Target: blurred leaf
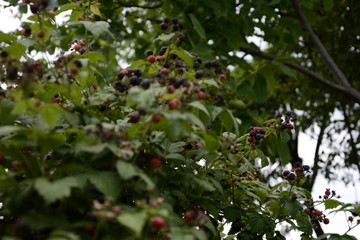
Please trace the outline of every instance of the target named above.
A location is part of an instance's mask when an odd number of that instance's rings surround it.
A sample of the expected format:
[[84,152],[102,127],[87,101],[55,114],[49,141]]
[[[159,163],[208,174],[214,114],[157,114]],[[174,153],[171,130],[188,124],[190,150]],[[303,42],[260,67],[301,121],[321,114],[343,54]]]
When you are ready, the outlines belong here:
[[124,212],[120,214],[117,218],[118,222],[123,225],[127,227],[133,231],[136,235],[136,236],[140,237],[141,232],[144,226],[147,216],[146,212],[143,210],[137,212],[133,211],[129,212]]
[[193,25],[193,26],[195,30],[203,40],[206,40],[206,34],[204,29],[201,24],[197,18],[194,14],[189,14],[189,16]]
[[119,160],[116,164],[116,168],[121,178],[125,179],[123,180],[128,180],[138,175],[138,173],[135,167],[130,163]]
[[100,172],[89,175],[89,179],[92,184],[100,191],[106,196],[111,196],[114,200],[115,198],[116,200],[120,193],[120,188],[119,184],[120,184],[119,180],[114,173],[110,172]]

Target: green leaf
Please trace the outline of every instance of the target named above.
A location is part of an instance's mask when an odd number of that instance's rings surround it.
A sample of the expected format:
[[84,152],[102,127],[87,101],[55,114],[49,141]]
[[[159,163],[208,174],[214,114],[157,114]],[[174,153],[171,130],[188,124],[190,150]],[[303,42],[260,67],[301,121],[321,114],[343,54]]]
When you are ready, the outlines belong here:
[[18,42],[16,42],[11,45],[7,47],[6,46],[3,50],[9,53],[9,55],[18,59],[20,59],[23,54],[25,53],[26,49],[26,47],[22,44]]
[[98,21],[94,22],[88,21],[74,21],[70,23],[73,24],[83,24],[86,29],[93,34],[95,38],[99,38],[102,34],[108,33],[109,34],[113,37],[113,36],[109,30],[110,25],[108,22],[104,21]]
[[194,14],[189,14],[190,18],[195,30],[202,39],[206,40],[206,34],[204,29],[201,24],[197,18]]
[[255,94],[254,99],[257,102],[262,103],[260,102],[265,102],[268,98],[267,82],[263,75],[261,74],[256,74],[254,78],[255,80],[253,88],[253,93]]
[[332,209],[338,207],[340,205],[342,205],[342,203],[337,200],[333,199],[329,199],[325,200],[325,209]]
[[290,160],[290,154],[289,147],[284,143],[281,140],[277,139],[275,140],[276,144],[276,148],[280,158],[282,162],[282,164],[287,164]]
[[205,191],[214,191],[216,190],[212,183],[209,182],[209,181],[202,179],[198,178],[194,178],[194,181],[198,183]]
[[77,178],[73,177],[66,177],[64,178],[53,182],[49,182],[47,179],[43,178],[39,178],[35,180],[35,182],[34,187],[37,191],[44,199],[47,203],[51,203],[57,200],[70,196],[72,187],[78,187],[82,186],[81,182],[79,182]]
[[101,18],[102,16],[102,15],[99,9],[98,5],[92,4],[90,6],[90,11],[96,15],[100,16]]
[[118,162],[117,160],[116,167],[117,171],[122,179],[127,180],[139,175],[138,174],[137,169],[130,163],[119,160]]
[[110,196],[114,198],[112,199],[117,199],[118,195],[119,197],[120,191],[119,180],[114,173],[110,172],[99,172],[93,174],[89,176],[89,180],[96,188],[107,196]]
[[172,33],[168,34],[162,34],[155,40],[158,40],[166,42],[170,41],[175,35],[175,33]]
[[134,211],[121,213],[117,218],[118,222],[123,225],[127,227],[133,231],[136,235],[139,238],[147,217],[146,211],[142,210],[141,211],[135,212]]
[[248,226],[251,232],[255,233],[259,233],[264,232],[267,228],[272,229],[274,224],[274,222],[268,217],[264,215],[262,215],[258,213],[249,213],[248,216]]
[[208,110],[204,104],[198,101],[194,101],[194,102],[189,103],[189,105],[200,110],[206,114],[209,118],[211,118],[211,114]]
[[175,52],[177,55],[179,57],[190,67],[194,66],[193,65],[193,57],[188,51],[181,49],[177,50]]
[[296,80],[296,75],[294,71],[293,70],[282,63],[280,62],[278,62],[274,60],[275,61],[272,61],[273,64],[279,68],[282,72],[290,77],[295,78]]
[[281,142],[286,143],[291,139],[291,138],[289,134],[285,132],[281,132],[280,135]]
[[10,34],[5,34],[7,33],[0,32],[0,42],[6,42],[8,43],[16,40],[16,37]]
[[102,53],[94,52],[91,51],[87,53],[88,59],[89,57],[90,62],[95,63],[98,61],[106,62],[107,61],[104,55],[100,54]]
[[222,112],[219,115],[219,117],[221,121],[223,126],[225,127],[226,131],[230,132],[234,129],[235,129],[235,133],[238,134],[238,124],[236,120],[230,110],[224,108]]
[[55,124],[59,118],[63,111],[58,104],[46,104],[42,106],[40,113],[41,118],[47,123],[50,128],[54,127]]
[[331,11],[334,5],[334,1],[332,0],[323,0],[323,4],[326,11]]

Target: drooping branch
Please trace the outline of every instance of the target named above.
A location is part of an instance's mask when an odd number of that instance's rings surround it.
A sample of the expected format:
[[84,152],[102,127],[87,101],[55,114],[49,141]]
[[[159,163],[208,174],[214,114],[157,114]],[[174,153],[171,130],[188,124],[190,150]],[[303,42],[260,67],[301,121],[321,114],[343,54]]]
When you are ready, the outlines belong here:
[[154,5],[150,6],[141,6],[136,4],[126,3],[123,2],[118,0],[117,2],[120,6],[125,7],[129,7],[127,8],[133,7],[147,9],[154,9],[158,8],[162,6],[162,3],[158,3]]
[[[288,61],[289,62],[284,62],[285,65],[309,77],[314,80],[323,84],[334,90],[336,90],[353,98],[356,102],[360,103],[360,92],[359,92],[351,87],[347,87],[337,84],[326,79],[320,76],[314,72],[309,69],[304,67],[297,63],[296,62]],[[272,60],[276,59],[275,55],[263,52],[257,49],[251,48],[253,47],[249,47],[247,48],[240,48],[240,50],[244,52],[253,56],[257,56],[263,58],[263,59]]]
[[343,73],[337,65],[329,54],[319,38],[315,33],[309,24],[302,10],[299,0],[292,0],[295,10],[296,13],[300,21],[302,26],[309,34],[310,38],[313,43],[315,47],[319,52],[323,60],[338,82],[340,84],[344,86],[344,87],[351,88],[351,86],[347,79]]

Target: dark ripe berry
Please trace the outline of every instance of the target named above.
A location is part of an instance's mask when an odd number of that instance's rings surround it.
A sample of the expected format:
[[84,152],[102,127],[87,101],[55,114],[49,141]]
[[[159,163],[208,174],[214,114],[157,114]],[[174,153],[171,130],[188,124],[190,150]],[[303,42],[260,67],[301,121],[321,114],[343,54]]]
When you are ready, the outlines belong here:
[[184,24],[180,24],[182,23],[178,24],[179,28],[180,29],[184,29]]
[[178,25],[173,25],[172,30],[174,31],[178,31],[179,29]]
[[202,59],[198,57],[197,59],[196,57],[196,63],[197,61],[200,65],[202,63]]
[[163,21],[165,23],[170,23],[171,20],[168,18],[164,18]]
[[259,133],[264,135],[266,132],[265,130],[261,128],[259,131]]
[[290,181],[293,180],[297,179],[296,178],[296,175],[294,173],[290,172],[287,176],[286,179]]
[[224,100],[224,96],[220,93],[216,95],[217,100],[219,101],[223,101]]
[[149,63],[154,63],[156,61],[156,57],[152,55],[150,55],[150,57],[149,55],[147,59]]
[[167,49],[167,47],[163,46],[165,47],[162,47],[158,53],[158,55],[162,56],[166,53]]
[[82,66],[82,62],[79,60],[75,60],[74,63],[78,68],[81,68]]
[[186,71],[186,69],[181,67],[182,68],[177,68],[176,71],[177,74],[181,75],[185,73]]
[[144,88],[144,89],[148,89],[150,86],[150,82],[147,80],[143,80],[140,84],[140,86]]
[[81,55],[85,53],[87,51],[85,49],[81,49],[80,52]]
[[286,123],[282,123],[280,127],[281,130],[283,130],[287,129],[287,124]]
[[307,209],[304,210],[305,213],[309,215],[310,215],[311,211],[311,210],[307,208]]
[[153,115],[152,117],[152,121],[155,123],[159,123],[161,120],[161,116],[156,114],[157,115]]
[[152,55],[153,55],[153,51],[151,50],[147,50],[145,53],[146,56],[148,57]]
[[302,166],[301,162],[296,162],[295,164],[295,168],[298,168]]
[[30,36],[31,34],[31,28],[26,28],[22,30],[22,35],[25,36]]
[[324,218],[323,220],[324,224],[329,224],[329,219],[328,218]]
[[102,103],[98,105],[98,109],[103,112],[104,111],[107,109],[107,104],[103,103]]
[[140,84],[140,79],[136,76],[132,76],[131,78],[130,76],[130,80],[129,83],[134,86],[136,86]]
[[247,138],[247,141],[251,143],[254,142],[254,138],[250,136],[250,137]]
[[204,75],[204,71],[202,70],[198,70],[197,72],[196,70],[195,77],[197,79],[202,78]]
[[45,34],[44,31],[40,31],[37,33],[37,37],[42,38],[46,35]]
[[262,135],[261,134],[257,134],[253,137],[257,140],[261,140],[262,139]]
[[37,14],[39,10],[39,7],[36,5],[30,5],[30,9],[33,14]]
[[252,126],[250,126],[248,130],[249,132],[253,130],[255,128]]
[[118,81],[114,83],[113,86],[116,90],[122,93],[123,92],[127,91],[128,87],[128,85],[120,81]]
[[164,227],[165,223],[164,219],[161,217],[155,217],[151,219],[151,224],[153,228],[159,229]]
[[297,199],[297,195],[294,193],[293,193],[290,198],[293,202],[294,201]]
[[118,72],[116,76],[118,80],[122,80],[123,79],[125,75],[121,72]]
[[14,67],[10,68],[8,68],[7,71],[7,78],[10,80],[16,80],[18,77],[18,68]]
[[212,65],[211,61],[206,61],[204,64],[205,68],[209,69],[213,66]]
[[351,211],[351,214],[355,217],[359,216],[358,215],[358,213],[354,210],[355,211]]
[[8,57],[8,53],[5,51],[1,51],[1,55],[0,53],[1,58],[7,58]]
[[286,124],[287,128],[292,129],[293,129],[293,125],[289,123]]
[[192,143],[187,143],[184,147],[184,149],[189,150],[191,150],[193,147]]
[[168,28],[168,24],[164,22],[160,24],[160,28],[163,30],[167,30]]
[[183,42],[185,39],[185,35],[181,33],[181,34],[178,35],[177,41],[179,42]]
[[282,112],[281,114],[280,112],[276,114],[275,117],[276,118],[281,118],[282,116]]
[[284,114],[289,117],[292,115],[292,112],[290,111],[288,111]]
[[348,221],[352,222],[354,218],[352,217],[354,216],[349,216],[348,219]]
[[43,8],[46,8],[48,5],[48,1],[44,0],[40,2],[42,3],[41,4]]
[[137,111],[135,112],[133,112],[130,116],[130,120],[128,120],[132,123],[137,123],[140,119],[141,116],[139,112]]
[[253,131],[250,131],[249,135],[253,137],[255,137],[256,133],[257,135],[256,131],[252,130]]
[[160,166],[161,166],[162,163],[160,159],[156,158],[152,158],[150,161],[150,163],[151,167],[156,168]]
[[163,66],[163,68],[170,68],[170,64],[168,63],[164,63]]
[[330,189],[326,189],[325,194],[326,195],[330,195],[331,194]]
[[138,110],[138,111],[141,115],[145,115],[147,112],[145,107],[140,107]]
[[290,171],[288,170],[284,170],[282,174],[285,178],[286,177],[290,174]]
[[309,165],[304,165],[303,168],[304,171],[309,171],[310,169]]
[[209,63],[211,63],[211,67],[215,68],[220,67],[220,65],[218,61],[216,60],[214,60]]
[[196,62],[193,64],[193,68],[197,69],[198,68],[200,67],[200,63]]
[[169,58],[174,60],[175,59],[178,57],[176,53],[170,53],[169,56]]
[[174,24],[178,24],[178,19],[172,19],[172,23]]
[[137,69],[133,69],[133,74],[138,77],[140,77],[142,74],[141,70],[136,68]]

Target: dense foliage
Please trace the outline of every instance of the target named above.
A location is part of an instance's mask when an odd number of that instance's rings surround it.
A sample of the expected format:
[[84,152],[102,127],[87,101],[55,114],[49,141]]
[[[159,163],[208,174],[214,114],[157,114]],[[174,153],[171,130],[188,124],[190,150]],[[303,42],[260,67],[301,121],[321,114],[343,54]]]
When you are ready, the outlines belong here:
[[[294,113],[289,89],[309,88],[309,84],[297,82],[297,75],[289,67],[286,58],[265,62],[248,63],[238,56],[236,50],[251,51],[245,37],[253,34],[254,26],[265,30],[266,41],[273,42],[279,32],[275,27],[284,21],[273,12],[282,11],[280,1],[258,1],[241,4],[225,0],[220,7],[218,1],[168,1],[160,2],[128,1],[79,2],[24,0],[23,2],[9,1],[13,5],[18,5],[21,13],[31,13],[18,32],[0,33],[1,62],[0,73],[2,87],[0,105],[0,200],[3,204],[0,234],[5,239],[248,239],[285,239],[283,231],[278,231],[285,222],[289,231],[299,230],[303,239],[324,238],[329,235],[333,239],[356,239],[348,235],[324,234],[320,225],[331,223],[325,214],[341,211],[349,212],[349,231],[359,224],[360,205],[342,203],[335,191],[324,189],[325,194],[318,200],[314,200],[309,192],[313,170],[293,156],[291,150],[297,130],[309,124]],[[273,175],[282,177],[282,181],[271,187],[260,172],[262,168],[275,162],[283,166],[292,161],[293,167],[284,171],[279,167]],[[317,118],[315,112],[299,107],[308,106],[306,100],[297,98],[297,108],[310,111],[308,117]],[[273,13],[272,26],[253,20]],[[57,15],[68,12],[70,18],[61,25],[55,21]],[[339,99],[327,101],[329,108],[337,107]],[[285,34],[283,38],[297,37],[298,30]],[[122,60],[130,63],[123,69],[118,65]],[[326,212],[318,211],[318,205],[325,205]],[[347,111],[354,111],[347,102]],[[180,15],[184,10],[188,16]]]

